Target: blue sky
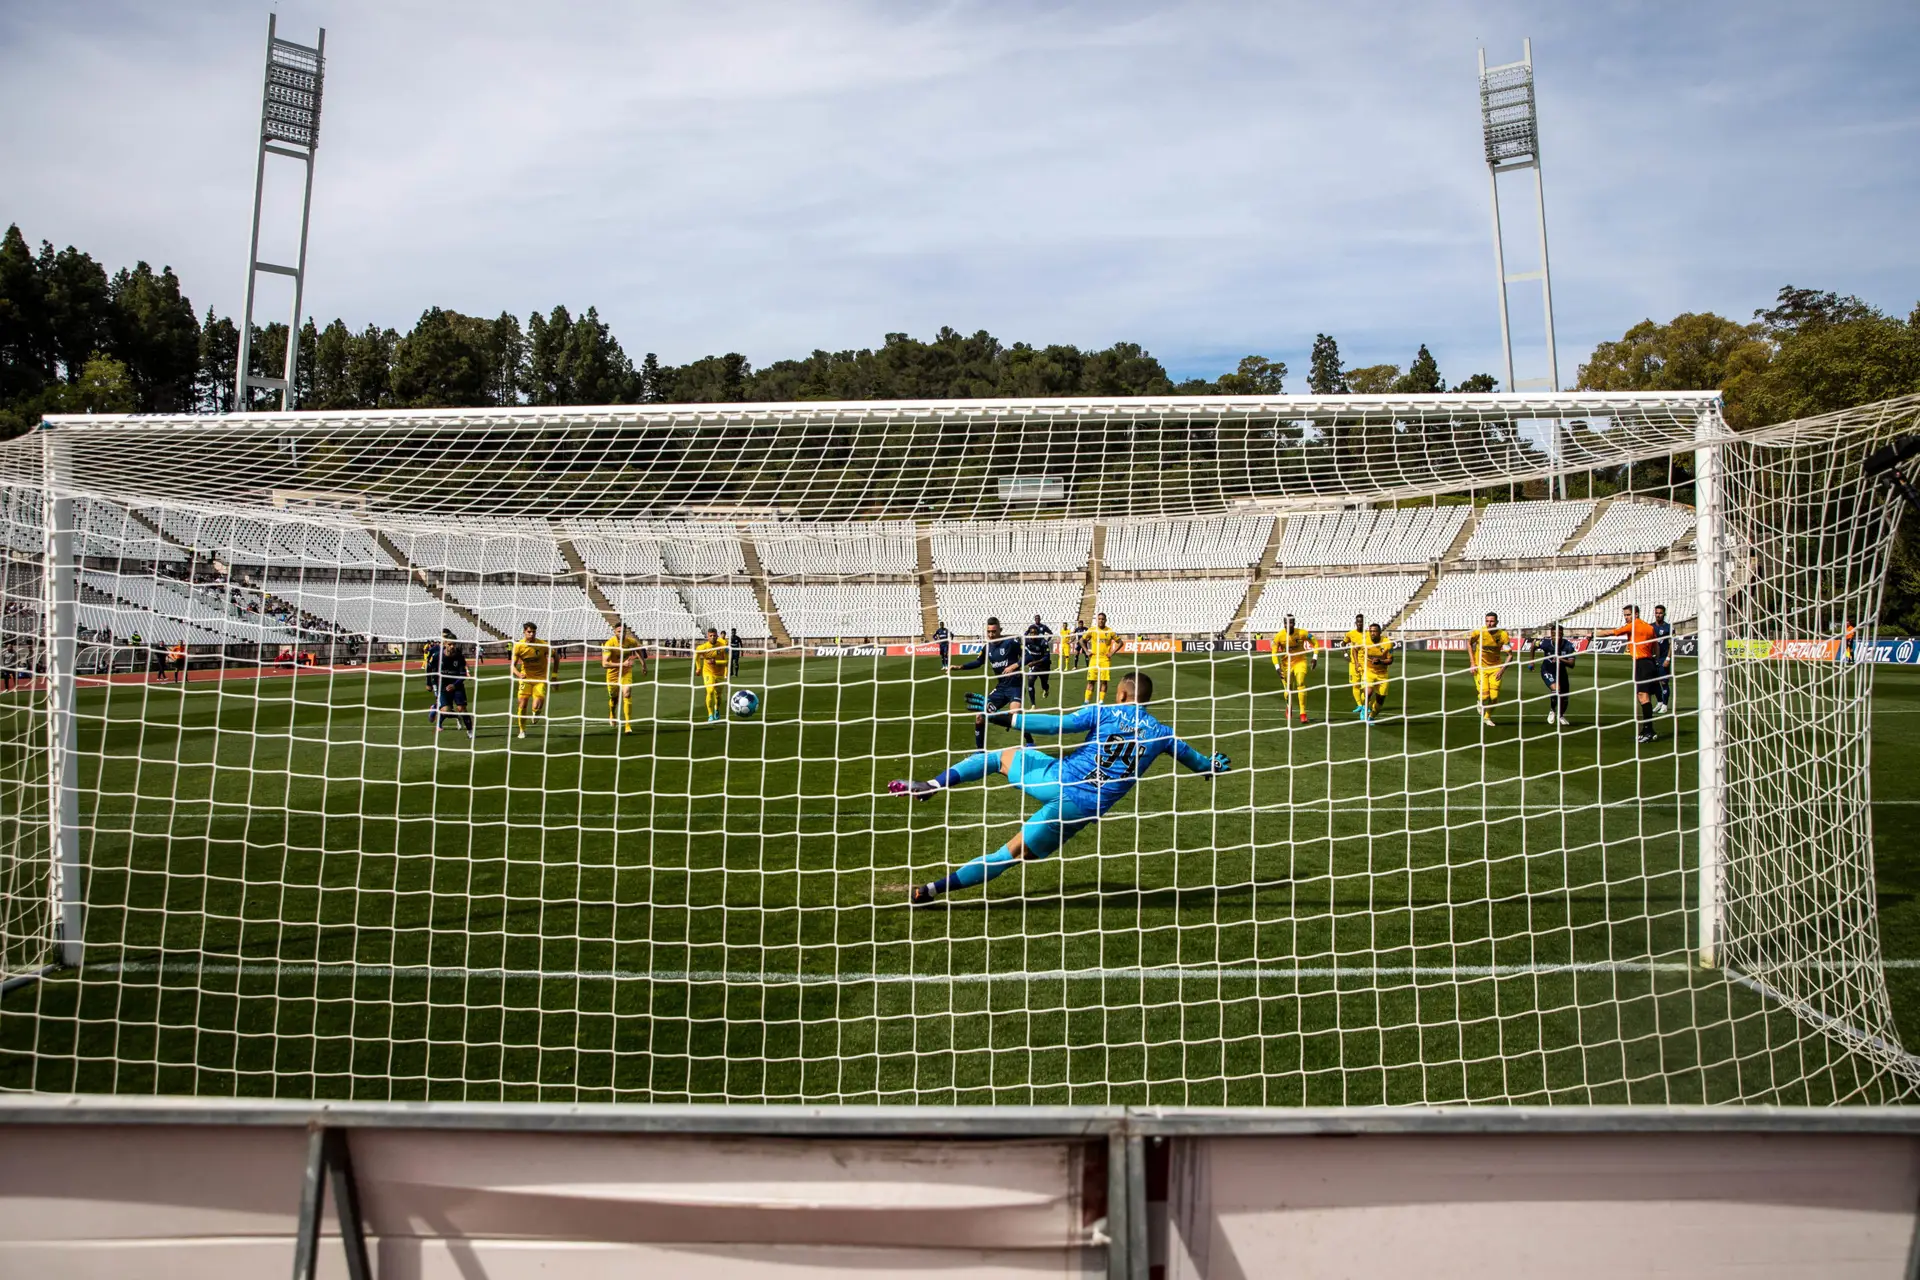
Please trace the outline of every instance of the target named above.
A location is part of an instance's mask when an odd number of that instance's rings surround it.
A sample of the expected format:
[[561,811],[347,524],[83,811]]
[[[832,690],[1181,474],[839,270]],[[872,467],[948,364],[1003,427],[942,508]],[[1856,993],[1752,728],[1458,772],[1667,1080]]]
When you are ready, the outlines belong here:
[[[1475,50],[1506,62],[1534,39],[1563,383],[1592,346],[1640,319],[1705,308],[1744,318],[1785,283],[1853,292],[1902,315],[1919,300],[1920,6],[1908,3],[1483,4],[875,4],[407,5],[301,0],[280,6],[281,33],[300,40],[327,26],[329,66],[310,255],[309,314],[407,327],[428,304],[479,313],[596,304],[629,350],[677,361],[737,349],[759,364],[812,349],[877,345],[884,333],[987,328],[1005,341],[1142,342],[1178,375],[1219,373],[1249,351],[1287,360],[1300,390],[1314,333],[1334,333],[1349,363],[1404,362],[1426,341],[1450,378],[1500,367],[1487,190],[1479,133]],[[237,311],[243,280],[266,6],[0,2],[0,220],[119,265],[138,259],[175,266],[197,306]],[[1514,289],[1520,336],[1537,334],[1536,296]],[[1531,193],[1520,185],[1508,209],[1526,215]]]

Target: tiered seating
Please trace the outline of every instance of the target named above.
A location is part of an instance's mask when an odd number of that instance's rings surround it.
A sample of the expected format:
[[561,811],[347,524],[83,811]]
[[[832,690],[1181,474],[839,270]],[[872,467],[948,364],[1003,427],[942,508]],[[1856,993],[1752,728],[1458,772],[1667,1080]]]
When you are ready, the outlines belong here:
[[1247,580],[1215,579],[1175,580],[1114,579],[1101,582],[1096,609],[1107,614],[1110,627],[1118,631],[1155,634],[1208,635],[1226,631],[1233,621],[1249,585]]
[[1516,501],[1491,503],[1482,508],[1479,522],[1466,544],[1462,555],[1468,560],[1555,556],[1578,527],[1591,515],[1595,504],[1589,501]]
[[229,564],[245,566],[342,568],[364,570],[393,568],[392,559],[381,551],[371,533],[358,525],[325,523],[293,516],[270,520],[230,513],[177,508],[143,508],[141,512],[171,536],[203,556],[216,557]]
[[1695,522],[1692,511],[1681,507],[1616,498],[1601,514],[1594,526],[1574,549],[1576,554],[1615,554],[1652,552],[1667,548],[1693,531]]
[[444,524],[430,530],[388,530],[388,537],[412,565],[435,572],[463,572],[489,575],[515,573],[533,575],[558,575],[570,571],[545,521],[526,519],[504,519]]
[[451,628],[462,640],[473,641],[481,637],[475,628],[447,605],[414,582],[354,582],[316,577],[270,580],[265,589],[303,611],[330,621],[350,634],[384,642],[424,641],[438,636],[443,628]]
[[759,523],[749,529],[764,569],[769,576],[844,577],[875,576],[912,576],[916,571],[916,528],[911,520],[836,524]]
[[[600,584],[600,588],[618,615],[639,638],[677,641],[695,638],[701,632],[680,591],[668,585],[606,582]],[[610,629],[602,619],[603,637]]]
[[1426,575],[1405,573],[1317,577],[1294,577],[1269,579],[1248,618],[1246,632],[1268,634],[1278,631],[1288,613],[1294,614],[1298,625],[1311,631],[1343,633],[1352,626],[1355,614],[1362,614],[1371,622],[1389,623],[1406,605],[1426,581]]
[[770,588],[775,606],[789,634],[797,638],[881,637],[919,636],[922,626],[918,588],[904,584],[848,584],[800,586],[775,585]]
[[934,569],[944,572],[970,573],[1073,572],[1084,569],[1090,561],[1093,525],[1089,522],[1033,521],[936,522],[929,531]]
[[1676,624],[1692,621],[1698,616],[1699,568],[1694,562],[1657,564],[1645,573],[1629,581],[1607,597],[1566,620],[1570,627],[1609,629],[1620,625],[1622,606],[1638,604],[1643,618],[1651,622],[1655,606],[1665,605],[1668,622]]
[[1246,569],[1260,562],[1270,538],[1274,521],[1272,516],[1222,516],[1209,518],[1109,523],[1102,552],[1105,566],[1118,570]]
[[681,592],[700,630],[712,625],[725,633],[736,629],[743,640],[768,640],[772,634],[766,617],[760,607],[752,587],[737,585],[700,585],[683,588]]
[[1286,567],[1344,566],[1419,564],[1441,558],[1468,518],[1468,507],[1456,506],[1375,509],[1369,508],[1288,517],[1284,528],[1277,563]]
[[[526,621],[536,622],[541,638],[551,641],[603,641],[609,634],[609,623],[581,587],[570,584],[504,584],[478,583],[453,586],[448,593],[490,625],[516,639]],[[636,634],[645,635],[635,626]]]
[[115,640],[123,642],[138,634],[143,644],[166,646],[181,643],[194,646],[233,643],[241,638],[213,631],[130,604],[77,603],[76,608],[76,623],[81,632],[110,633]]
[[37,556],[43,551],[44,505],[37,492],[0,488],[0,551],[9,549]]
[[1037,613],[1047,625],[1057,630],[1078,618],[1083,586],[1076,582],[1008,582],[1000,583],[935,583],[935,595],[940,620],[958,635],[982,636],[986,617],[997,616],[1009,631],[1023,631]]
[[666,570],[669,574],[686,577],[720,577],[746,575],[747,568],[743,549],[733,527],[723,524],[679,521],[652,523],[648,526],[659,544]]
[[597,577],[651,577],[664,575],[666,571],[659,544],[646,526],[638,522],[595,519],[580,519],[560,523],[555,532],[572,544],[587,569]]
[[[240,613],[185,584],[171,579],[135,574],[117,574],[87,571],[81,575],[82,584],[117,603],[101,606],[118,610],[128,608],[186,623],[208,636],[188,643],[296,643],[300,637],[260,615]],[[116,633],[137,628],[146,633],[151,626],[115,627]]]
[[81,498],[74,501],[78,553],[86,557],[179,563],[189,562],[188,553],[162,539],[124,508],[99,499]]
[[1402,627],[1407,630],[1463,631],[1482,624],[1487,611],[1496,611],[1507,629],[1532,629],[1563,619],[1626,580],[1633,571],[1628,566],[1586,568],[1447,573]]

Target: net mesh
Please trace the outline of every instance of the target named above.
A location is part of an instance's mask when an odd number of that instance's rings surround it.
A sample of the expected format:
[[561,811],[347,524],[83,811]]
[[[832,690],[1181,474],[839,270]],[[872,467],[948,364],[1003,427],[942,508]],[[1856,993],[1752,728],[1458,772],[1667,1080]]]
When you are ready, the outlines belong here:
[[[1863,476],[1864,457],[1920,418],[1912,399],[1736,436],[1706,395],[718,406],[63,420],[0,449],[8,692],[0,695],[0,916],[8,989],[0,1000],[0,1088],[303,1097],[964,1103],[1844,1102],[1905,1100],[1920,1072],[1894,1036],[1875,932],[1868,757],[1874,617],[1897,508]],[[1153,679],[1150,712],[1225,773],[1164,761],[1047,855],[914,908],[907,894],[1040,828],[1041,772],[1016,725],[974,722],[968,693],[1070,718],[1137,669]],[[1627,605],[1672,624],[1639,666],[1619,628]],[[1071,770],[1084,733],[1044,721],[1031,749]],[[985,768],[920,802],[886,792],[972,759]],[[990,615],[1016,640],[1017,675],[983,654]],[[1494,610],[1510,649],[1468,640]],[[1356,614],[1393,646],[1355,650]],[[448,632],[465,672],[423,651]],[[59,647],[61,602],[73,609],[73,655]],[[1311,641],[1275,652],[1289,616]],[[726,665],[695,653],[711,627]]]

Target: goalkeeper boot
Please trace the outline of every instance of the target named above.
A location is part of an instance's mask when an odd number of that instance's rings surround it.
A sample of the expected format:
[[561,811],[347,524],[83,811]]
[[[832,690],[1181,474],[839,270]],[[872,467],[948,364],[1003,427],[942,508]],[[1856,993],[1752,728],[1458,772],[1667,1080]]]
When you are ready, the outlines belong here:
[[931,782],[918,780],[893,780],[888,783],[888,794],[899,796],[912,796],[916,801],[924,802],[941,789]]
[[940,896],[932,883],[912,886],[909,891],[910,904],[916,906],[923,906],[930,905],[938,901]]

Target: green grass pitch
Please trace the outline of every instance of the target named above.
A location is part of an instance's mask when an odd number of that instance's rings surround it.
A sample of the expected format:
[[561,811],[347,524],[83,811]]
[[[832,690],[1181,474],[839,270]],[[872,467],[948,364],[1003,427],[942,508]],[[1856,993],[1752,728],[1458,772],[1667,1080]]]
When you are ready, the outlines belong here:
[[[1382,724],[1357,724],[1341,671],[1316,673],[1310,726],[1292,726],[1265,657],[1189,654],[1142,659],[1160,686],[1153,709],[1203,751],[1232,755],[1236,772],[1208,781],[1165,761],[1106,819],[1045,863],[1028,864],[932,910],[905,907],[905,886],[1002,843],[1032,804],[997,780],[917,805],[880,795],[891,776],[928,776],[973,745],[960,694],[978,686],[924,658],[750,659],[738,679],[764,696],[758,719],[701,725],[685,663],[670,663],[636,689],[641,722],[630,736],[609,729],[598,673],[565,667],[547,722],[514,740],[499,666],[473,682],[480,738],[430,732],[419,677],[382,673],[88,689],[82,697],[83,824],[90,828],[86,967],[13,990],[0,1005],[0,1088],[295,1097],[788,1102],[1319,1104],[1442,1101],[1582,1102],[1821,1101],[1855,1094],[1862,1066],[1754,994],[1686,965],[1693,926],[1693,689],[1688,665],[1658,744],[1635,747],[1625,660],[1583,661],[1571,731],[1549,729],[1536,676],[1511,671],[1497,729],[1481,730],[1459,654],[1406,654]],[[1920,872],[1909,855],[1920,813],[1920,672],[1876,673],[1875,782],[1882,926],[1889,956],[1920,956]],[[1920,970],[1892,973],[1899,1017],[1920,1018]],[[1046,707],[1078,704],[1082,674],[1059,672]],[[3,736],[18,750],[26,696],[12,695]]]

